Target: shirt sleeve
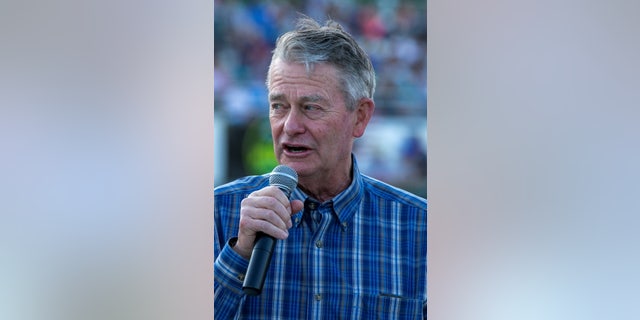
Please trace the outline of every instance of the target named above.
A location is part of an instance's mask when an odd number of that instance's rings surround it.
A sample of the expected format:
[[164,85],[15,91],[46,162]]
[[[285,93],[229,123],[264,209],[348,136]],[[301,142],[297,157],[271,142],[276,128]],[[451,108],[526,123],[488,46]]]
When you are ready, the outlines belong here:
[[214,262],[214,317],[217,319],[234,319],[236,315],[240,310],[240,305],[245,296],[242,287],[244,278],[249,262],[231,248],[237,238],[232,238],[222,249]]

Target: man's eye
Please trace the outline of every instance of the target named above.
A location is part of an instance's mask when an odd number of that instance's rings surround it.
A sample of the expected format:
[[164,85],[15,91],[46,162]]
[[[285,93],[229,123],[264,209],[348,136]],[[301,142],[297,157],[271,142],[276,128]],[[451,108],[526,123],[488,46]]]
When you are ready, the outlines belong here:
[[312,105],[304,105],[304,110],[309,111],[315,111],[320,109],[316,106]]

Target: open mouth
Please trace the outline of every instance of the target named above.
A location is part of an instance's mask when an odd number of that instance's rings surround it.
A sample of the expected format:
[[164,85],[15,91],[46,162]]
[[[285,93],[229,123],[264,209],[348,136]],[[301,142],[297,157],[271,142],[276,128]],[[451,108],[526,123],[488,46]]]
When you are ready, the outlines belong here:
[[285,143],[284,148],[287,152],[294,153],[301,153],[305,152],[309,150],[309,148],[303,146],[291,145],[286,144]]

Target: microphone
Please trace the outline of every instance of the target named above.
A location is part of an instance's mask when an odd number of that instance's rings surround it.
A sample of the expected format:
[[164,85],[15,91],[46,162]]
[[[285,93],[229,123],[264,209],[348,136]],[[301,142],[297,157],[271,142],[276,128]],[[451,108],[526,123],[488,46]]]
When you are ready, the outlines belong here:
[[[262,290],[266,276],[266,273],[270,264],[274,248],[277,239],[258,231],[243,284],[243,290],[247,295],[256,296],[260,294]],[[290,167],[283,165],[279,165],[273,169],[270,175],[269,184],[276,186],[289,198],[292,192],[297,185],[298,179],[297,173]]]

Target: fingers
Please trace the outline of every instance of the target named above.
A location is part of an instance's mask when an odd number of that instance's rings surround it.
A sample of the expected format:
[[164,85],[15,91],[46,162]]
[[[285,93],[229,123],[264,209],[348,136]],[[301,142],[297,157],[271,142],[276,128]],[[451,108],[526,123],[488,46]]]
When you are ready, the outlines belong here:
[[292,200],[290,204],[291,204],[291,213],[292,215],[298,212],[304,208],[304,202],[300,200]]
[[294,213],[302,209],[303,203],[299,200],[289,201],[282,191],[273,185],[254,192],[241,201],[241,207],[238,240],[234,248],[242,255],[246,257],[250,256],[257,232],[262,232],[278,239],[286,239],[288,236],[288,229],[292,227],[291,214],[292,216],[292,209]]
[[[247,209],[246,213],[250,218],[258,220],[264,220],[285,231],[292,226],[291,219],[291,206],[290,202],[286,197],[283,192],[276,187],[271,186],[260,190],[253,193],[243,200],[241,205],[243,209]],[[261,230],[256,230],[259,231],[265,231]]]
[[[241,231],[253,231],[250,233],[263,232],[279,239],[285,239],[288,234],[286,230],[291,226],[291,219],[285,220],[282,216],[282,212],[289,212],[280,204],[270,204],[273,202],[273,198],[255,198],[251,199],[247,198],[243,202],[241,210],[241,216],[240,225]],[[272,205],[272,207],[262,206],[266,203]]]

